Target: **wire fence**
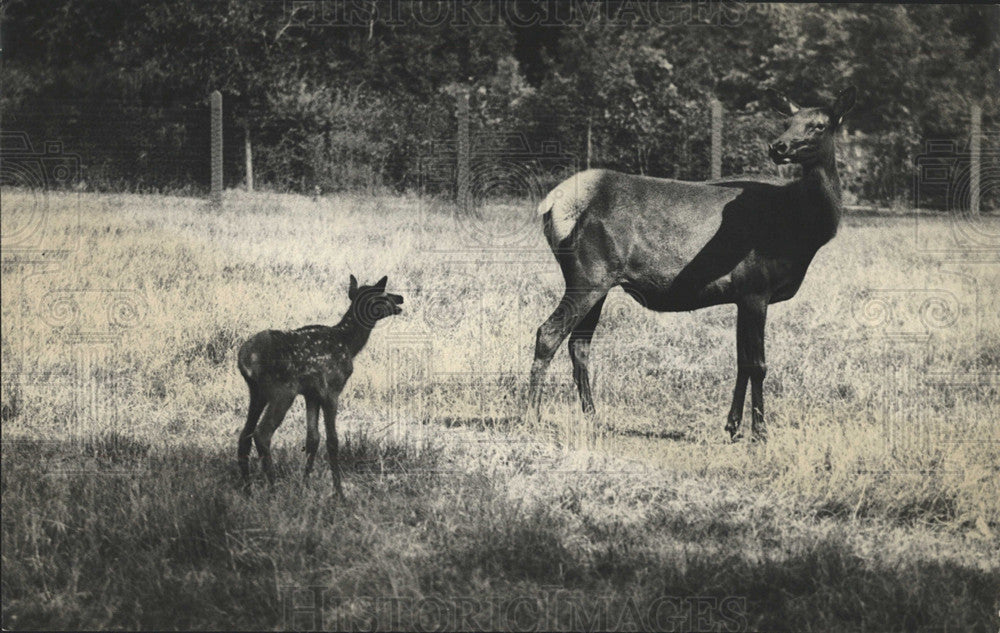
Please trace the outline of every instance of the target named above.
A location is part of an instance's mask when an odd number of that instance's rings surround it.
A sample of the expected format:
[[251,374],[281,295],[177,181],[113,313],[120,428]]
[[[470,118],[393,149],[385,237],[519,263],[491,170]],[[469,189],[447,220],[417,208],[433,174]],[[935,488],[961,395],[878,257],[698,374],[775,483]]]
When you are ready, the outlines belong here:
[[[392,112],[395,103],[367,107],[362,96],[338,93],[324,112],[307,116],[293,108],[281,117],[267,116],[239,101],[222,104],[219,185],[308,193],[346,191],[412,191],[473,201],[496,197],[538,198],[569,174],[590,167],[605,167],[629,172],[688,180],[705,180],[714,176],[754,175],[791,177],[795,167],[775,167],[767,157],[766,144],[780,133],[783,121],[769,113],[728,112],[710,102],[687,113],[667,129],[622,129],[586,111],[542,112],[526,118],[492,117],[477,107],[476,96],[460,92]],[[75,187],[86,190],[205,194],[211,191],[213,172],[211,107],[208,98],[198,103],[136,103],[108,100],[51,100],[34,102],[31,109],[4,113],[3,184],[32,187]],[[973,110],[965,137],[921,142],[893,132],[869,135],[843,133],[838,140],[838,159],[846,204],[996,209],[1000,200],[1000,136],[977,129]],[[79,163],[74,173],[56,178],[45,169],[69,158]],[[40,166],[30,169],[17,167],[26,161]],[[930,171],[931,163],[945,168]]]

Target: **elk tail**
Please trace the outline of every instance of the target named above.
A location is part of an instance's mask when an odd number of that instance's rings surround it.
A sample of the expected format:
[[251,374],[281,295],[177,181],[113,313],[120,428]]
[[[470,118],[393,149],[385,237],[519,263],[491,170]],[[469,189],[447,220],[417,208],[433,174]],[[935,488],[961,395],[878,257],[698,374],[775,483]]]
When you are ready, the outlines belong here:
[[566,195],[568,191],[567,182],[564,182],[552,190],[539,204],[537,208],[537,214],[542,216],[544,234],[548,243],[553,250],[568,236],[576,219],[568,216]]

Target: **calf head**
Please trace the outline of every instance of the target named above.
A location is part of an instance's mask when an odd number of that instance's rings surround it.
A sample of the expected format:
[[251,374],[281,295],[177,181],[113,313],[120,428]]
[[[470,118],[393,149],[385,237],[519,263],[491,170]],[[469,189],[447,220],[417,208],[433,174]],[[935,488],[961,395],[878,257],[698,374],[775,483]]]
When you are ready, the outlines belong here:
[[360,323],[372,328],[378,320],[402,313],[401,304],[405,301],[401,295],[386,292],[387,276],[383,276],[379,281],[372,285],[359,286],[356,278],[351,274],[348,296],[351,301],[351,310]]

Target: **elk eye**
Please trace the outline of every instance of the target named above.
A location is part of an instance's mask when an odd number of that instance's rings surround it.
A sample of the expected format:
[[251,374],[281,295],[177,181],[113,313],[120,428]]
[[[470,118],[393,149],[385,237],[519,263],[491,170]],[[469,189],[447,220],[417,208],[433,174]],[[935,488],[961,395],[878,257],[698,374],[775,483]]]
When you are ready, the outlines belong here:
[[826,125],[822,123],[817,123],[814,128],[818,131],[822,131],[825,129]]

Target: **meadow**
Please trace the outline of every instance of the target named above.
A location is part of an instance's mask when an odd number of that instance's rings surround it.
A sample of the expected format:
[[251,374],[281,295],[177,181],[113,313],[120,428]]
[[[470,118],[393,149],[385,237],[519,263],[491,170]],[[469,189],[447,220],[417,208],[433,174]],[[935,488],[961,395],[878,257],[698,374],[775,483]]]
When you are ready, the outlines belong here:
[[[996,631],[1000,623],[1000,271],[995,255],[1000,219],[921,214],[896,217],[846,217],[836,238],[819,252],[797,297],[769,309],[765,394],[770,437],[766,444],[730,443],[723,428],[735,375],[735,307],[722,306],[684,314],[655,314],[615,289],[607,302],[591,353],[597,417],[581,416],[564,345],[551,365],[541,423],[528,428],[519,420],[536,330],[563,294],[562,279],[529,201],[494,201],[470,215],[441,200],[403,196],[301,196],[228,191],[220,209],[194,197],[5,191],[2,346],[2,628],[635,630]],[[241,493],[234,456],[248,397],[235,363],[240,343],[261,329],[337,323],[347,306],[348,275],[369,283],[388,274],[390,291],[405,295],[404,314],[379,323],[341,400],[339,418],[346,503],[336,501],[325,463],[303,483],[304,404],[297,400],[274,439],[279,482],[269,490],[253,456],[254,494]]]

